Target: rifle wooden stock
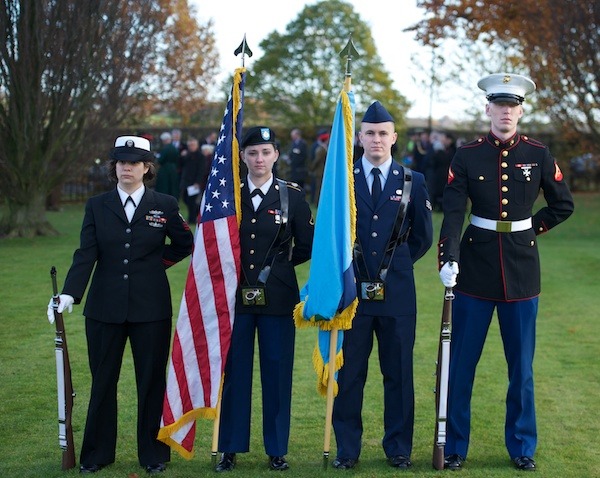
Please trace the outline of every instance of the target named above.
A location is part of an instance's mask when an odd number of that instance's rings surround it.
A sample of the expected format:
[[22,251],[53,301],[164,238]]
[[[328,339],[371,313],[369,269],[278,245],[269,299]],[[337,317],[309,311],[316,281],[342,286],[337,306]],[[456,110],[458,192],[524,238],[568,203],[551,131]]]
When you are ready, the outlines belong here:
[[436,470],[440,470],[444,469],[447,417],[447,407],[449,368],[450,354],[451,332],[452,301],[454,298],[452,288],[447,287],[445,291],[441,323],[440,336],[436,369],[436,383],[435,390],[436,398],[435,402],[436,408],[436,418],[434,439],[432,464]]
[[50,273],[52,278],[53,292],[54,314],[56,330],[55,341],[55,348],[57,375],[58,414],[59,434],[59,446],[63,450],[62,459],[62,470],[67,470],[76,467],[74,442],[73,439],[72,416],[74,397],[69,356],[68,353],[67,340],[63,317],[63,314],[57,312],[57,308],[59,301],[59,297],[56,278],[56,268],[53,266]]

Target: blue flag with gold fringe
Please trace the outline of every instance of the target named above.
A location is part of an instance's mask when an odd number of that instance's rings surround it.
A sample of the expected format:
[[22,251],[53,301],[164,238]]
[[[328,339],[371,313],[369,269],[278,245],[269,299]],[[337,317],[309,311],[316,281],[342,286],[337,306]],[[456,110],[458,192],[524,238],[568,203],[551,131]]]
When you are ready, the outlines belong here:
[[[343,362],[342,352],[343,332],[351,327],[358,303],[356,284],[352,260],[353,248],[356,236],[356,211],[354,195],[353,160],[355,106],[352,91],[341,90],[336,108],[325,164],[316,218],[311,262],[308,281],[301,291],[301,302],[297,305],[294,314],[296,327],[319,326],[318,342],[313,355],[313,363],[318,376],[317,389],[322,395],[326,395],[328,379],[329,347],[331,330],[338,329],[335,364],[336,375]],[[337,395],[337,381],[334,386]]]

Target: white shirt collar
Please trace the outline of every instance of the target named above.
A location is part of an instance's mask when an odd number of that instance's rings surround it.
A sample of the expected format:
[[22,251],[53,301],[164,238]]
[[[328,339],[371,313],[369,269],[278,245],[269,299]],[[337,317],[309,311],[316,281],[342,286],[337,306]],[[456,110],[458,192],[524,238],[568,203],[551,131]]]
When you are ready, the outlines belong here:
[[130,195],[134,202],[136,207],[140,204],[141,198],[143,197],[145,190],[145,185],[140,186],[137,190],[130,194],[124,191],[117,185],[117,191],[119,195],[122,204],[124,205],[126,200]]
[[[392,164],[392,158],[391,155],[388,159],[378,166],[378,167],[381,172],[382,186],[385,182],[389,174]],[[365,176],[365,177],[369,177],[373,168],[376,167],[372,163],[367,160],[364,155],[361,160],[362,166]]]
[[[272,174],[270,178],[259,188],[263,193],[265,196],[273,183],[274,179]],[[257,188],[251,180],[249,176],[248,175],[247,179],[249,191],[251,193]]]

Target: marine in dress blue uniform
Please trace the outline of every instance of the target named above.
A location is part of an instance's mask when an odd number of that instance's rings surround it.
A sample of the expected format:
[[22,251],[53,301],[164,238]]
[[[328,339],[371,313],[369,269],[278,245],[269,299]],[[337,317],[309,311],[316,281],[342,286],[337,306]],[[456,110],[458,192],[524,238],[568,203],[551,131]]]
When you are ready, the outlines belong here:
[[229,471],[235,466],[236,453],[249,452],[252,392],[252,377],[255,335],[258,334],[263,408],[263,440],[270,468],[274,470],[283,470],[289,468],[285,458],[287,454],[290,428],[292,380],[295,333],[295,327],[292,316],[294,307],[299,301],[299,291],[294,267],[310,259],[314,229],[314,221],[303,190],[296,184],[275,178],[272,174],[272,166],[279,156],[274,132],[268,127],[255,127],[248,130],[242,141],[242,157],[248,168],[248,175],[241,189],[242,211],[240,235],[242,274],[236,300],[236,313],[229,352],[226,364],[220,417],[219,448],[223,453],[215,471]]
[[[455,284],[456,297],[453,304],[452,342],[450,363],[448,431],[446,449],[446,468],[459,469],[467,457],[470,431],[471,401],[475,371],[495,308],[497,312],[508,368],[509,383],[506,402],[505,445],[516,467],[523,470],[534,470],[536,466],[533,458],[537,443],[537,436],[534,403],[533,364],[535,341],[535,327],[540,289],[540,267],[538,251],[538,237],[569,217],[574,207],[572,197],[558,165],[545,145],[517,132],[517,123],[523,113],[522,104],[526,95],[535,89],[535,84],[528,78],[518,75],[501,73],[486,76],[477,85],[487,93],[486,113],[492,120],[489,134],[459,148],[452,161],[443,200],[444,217],[438,247],[438,259],[442,281],[447,287]],[[547,204],[533,214],[533,206],[541,189]],[[468,200],[471,204],[469,225],[461,235]]]
[[137,441],[139,462],[150,473],[163,471],[171,453],[168,446],[156,440],[159,428],[165,389],[165,373],[170,345],[172,310],[170,290],[166,269],[188,256],[193,248],[193,236],[188,225],[179,213],[177,199],[145,188],[143,181],[154,176],[153,157],[148,139],[132,136],[117,137],[110,154],[112,177],[118,181],[116,189],[89,199],[86,204],[79,247],[75,252],[60,298],[71,303],[80,304],[90,278],[92,278],[83,313],[86,318],[86,333],[92,385],[80,459],[82,473],[93,473],[114,461],[117,436],[117,387],[124,349],[128,338],[131,345],[135,369],[138,400]]
[[[354,263],[358,289],[359,305],[351,329],[345,332],[343,345],[344,363],[338,374],[338,394],[334,402],[333,423],[337,446],[337,456],[332,465],[339,469],[353,468],[359,459],[363,429],[361,412],[369,358],[373,345],[373,335],[378,339],[380,368],[383,377],[384,393],[384,433],[382,445],[390,465],[399,468],[409,468],[412,448],[414,417],[413,353],[417,310],[413,264],[425,254],[432,244],[432,224],[431,207],[423,174],[416,172],[407,178],[408,170],[394,161],[391,155],[391,148],[397,138],[392,117],[379,102],[374,102],[367,110],[362,120],[360,138],[364,148],[364,155],[354,164],[354,178],[357,213],[357,243]],[[372,283],[383,291],[382,300],[370,300],[365,293],[366,283]],[[403,196],[407,204],[401,228],[394,234],[399,209],[404,207]],[[375,180],[381,180],[381,192],[375,201],[372,192],[376,194]],[[380,168],[379,179],[372,176],[374,167]],[[412,182],[408,198],[406,193],[409,178]],[[390,250],[391,237],[398,239]],[[386,265],[387,272],[381,273],[382,262]]]

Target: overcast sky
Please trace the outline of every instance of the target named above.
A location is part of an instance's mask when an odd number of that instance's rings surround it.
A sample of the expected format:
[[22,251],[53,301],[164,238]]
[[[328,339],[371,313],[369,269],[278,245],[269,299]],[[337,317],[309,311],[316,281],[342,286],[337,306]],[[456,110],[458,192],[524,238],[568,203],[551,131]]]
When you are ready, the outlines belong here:
[[[419,45],[414,39],[412,33],[403,33],[404,29],[413,25],[424,17],[424,11],[416,7],[416,0],[403,0],[391,8],[391,2],[378,2],[374,0],[346,0],[371,28],[373,38],[385,68],[393,78],[395,88],[413,104],[407,116],[425,118],[429,116],[430,104],[433,118],[439,119],[446,115],[452,118],[464,117],[465,101],[458,98],[468,96],[467,87],[473,85],[465,85],[465,91],[457,92],[456,87],[439,89],[434,96],[434,101],[430,102],[428,82],[431,67],[432,51]],[[217,49],[220,54],[221,74],[218,79],[217,84],[230,77],[235,69],[241,65],[240,57],[233,54],[245,34],[249,46],[255,55],[251,58],[246,58],[245,66],[251,70],[254,61],[263,54],[257,46],[267,35],[275,30],[285,32],[287,24],[295,19],[306,5],[317,3],[317,1],[285,0],[265,0],[254,2],[246,0],[191,0],[196,6],[199,19],[203,24],[213,18]],[[421,65],[414,64],[410,59],[415,56],[421,57]],[[477,79],[466,78],[467,83],[476,83]]]

